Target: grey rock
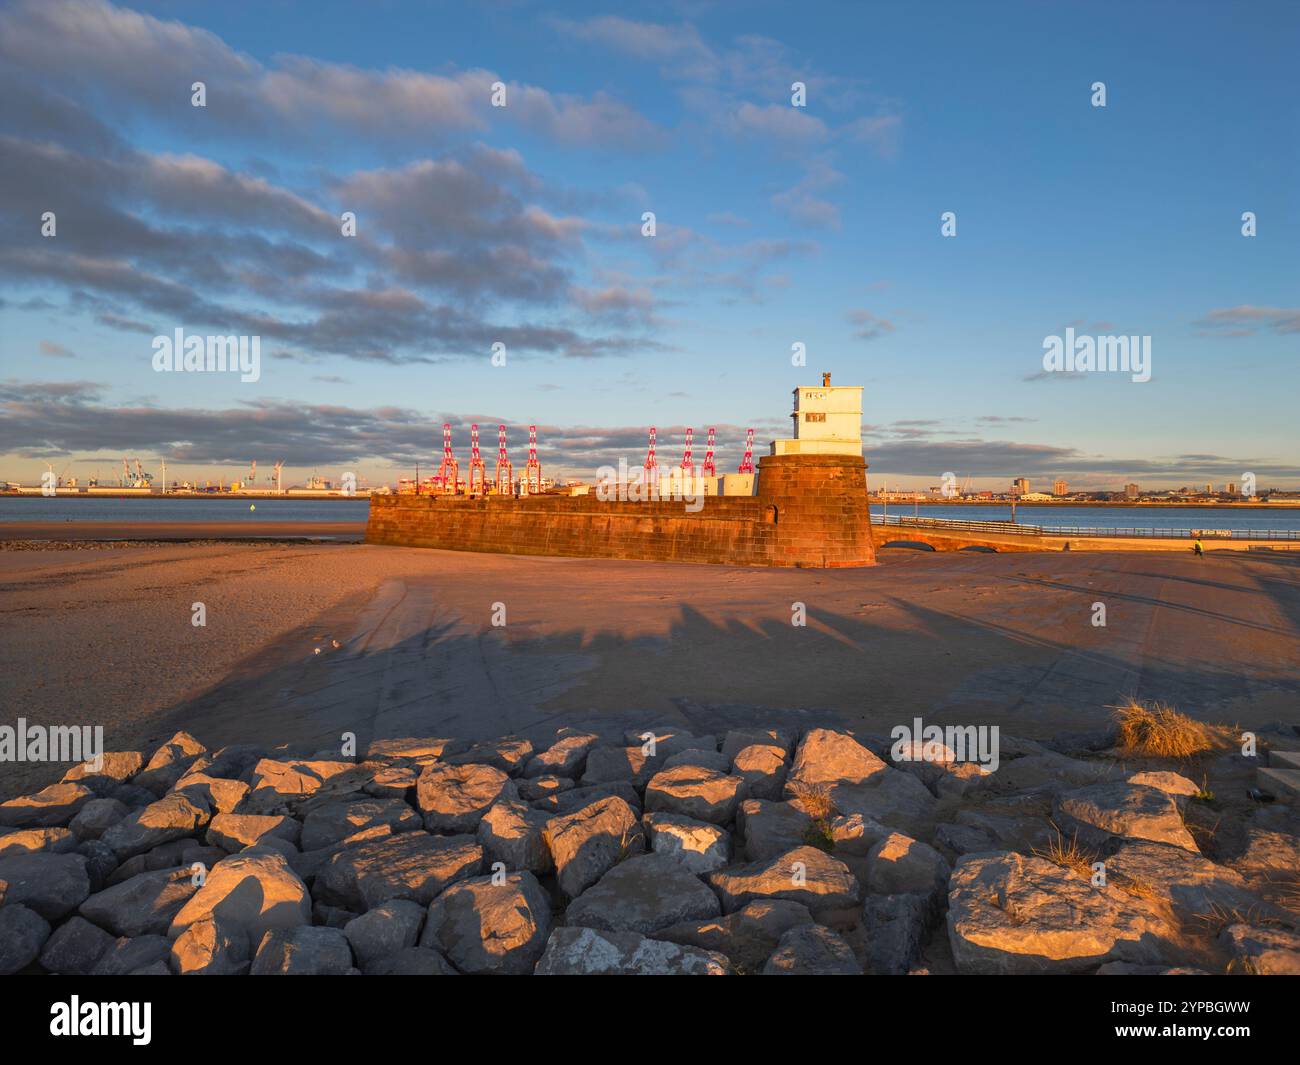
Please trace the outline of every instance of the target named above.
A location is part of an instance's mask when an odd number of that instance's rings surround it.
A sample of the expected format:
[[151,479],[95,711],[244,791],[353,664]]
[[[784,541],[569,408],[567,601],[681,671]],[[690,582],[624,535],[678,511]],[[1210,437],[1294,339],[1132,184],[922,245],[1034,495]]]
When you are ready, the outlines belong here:
[[177,939],[190,925],[209,917],[217,918],[224,929],[232,934],[242,932],[250,945],[259,943],[268,931],[311,923],[311,900],[306,887],[281,854],[263,852],[237,855],[218,862],[208,873],[202,885],[176,914],[168,929],[168,938]]
[[47,971],[62,975],[89,975],[103,955],[114,944],[114,937],[78,915],[74,915],[65,922],[51,935],[40,954],[40,963]]
[[483,849],[487,863],[501,862],[510,870],[525,870],[539,874],[553,871],[554,863],[544,838],[544,829],[551,816],[544,811],[535,810],[522,801],[504,800],[493,805],[478,824],[476,838]]
[[920,957],[925,938],[933,917],[933,901],[929,896],[916,894],[867,895],[863,910],[863,926],[867,968],[876,975],[902,975],[908,973]]
[[242,925],[233,925],[219,917],[210,914],[188,924],[172,943],[169,961],[171,971],[179,975],[243,975],[249,971],[251,949],[247,928]]
[[99,839],[112,848],[120,861],[145,852],[163,843],[194,835],[210,820],[210,814],[207,808],[180,794],[171,794],[129,815],[108,828]]
[[589,752],[598,739],[596,735],[589,733],[576,733],[561,737],[546,750],[531,757],[526,765],[524,774],[528,779],[551,775],[567,778],[580,776]]
[[792,927],[813,923],[813,917],[807,907],[799,903],[783,900],[763,900],[751,902],[733,913],[700,921],[686,921],[657,930],[654,935],[658,939],[696,947],[723,955],[741,972],[757,973],[776,948],[781,936]]
[[247,847],[256,845],[269,836],[276,836],[294,843],[299,839],[302,827],[294,818],[283,815],[263,815],[220,813],[213,818],[207,828],[206,839],[210,845],[220,847],[231,853],[235,853]]
[[728,959],[719,954],[690,947],[647,938],[632,932],[606,932],[576,927],[555,928],[534,972],[538,975],[730,975],[732,968]]
[[0,881],[6,884],[4,899],[6,905],[21,904],[33,910],[49,921],[56,921],[76,909],[90,893],[90,883],[86,868],[86,860],[81,854],[36,852],[15,854],[0,859]]
[[35,911],[19,903],[7,902],[0,910],[0,975],[9,975],[20,972],[36,959],[51,934],[50,924]]
[[84,785],[72,783],[58,783],[33,794],[22,796],[0,803],[0,827],[25,828],[64,826],[77,814],[84,805],[95,797],[95,793]]
[[691,872],[697,874],[707,873],[725,866],[731,861],[731,834],[717,825],[675,814],[663,813],[648,813],[642,819],[651,852],[670,856],[681,862]]
[[96,964],[91,975],[98,976],[118,976],[127,975],[160,962],[164,963],[170,954],[171,944],[164,936],[147,934],[136,937],[120,937],[104,953]]
[[565,914],[566,923],[607,931],[633,931],[648,935],[673,924],[718,916],[721,912],[718,897],[676,858],[661,854],[646,854],[632,857],[614,866],[595,884],[570,903]]
[[85,805],[70,822],[69,827],[79,840],[99,839],[106,830],[125,818],[129,812],[129,808],[119,800],[112,798],[96,798]]
[[478,764],[487,765],[513,776],[521,775],[533,755],[533,746],[530,741],[516,737],[506,737],[501,739],[476,743],[463,752],[444,757],[443,762],[448,765],[459,765]]
[[425,919],[426,908],[410,900],[392,899],[353,919],[343,926],[343,931],[350,944],[358,965],[367,972],[379,962],[417,944],[420,931]]
[[0,858],[24,854],[47,853],[68,853],[76,850],[78,839],[69,829],[55,827],[19,830],[0,835]]
[[813,820],[795,803],[748,799],[740,805],[737,820],[745,857],[752,861],[774,858],[807,842],[813,830]]
[[848,944],[836,933],[820,925],[808,924],[789,929],[781,938],[774,952],[762,970],[764,975],[862,975],[862,969]]
[[867,889],[871,893],[888,895],[899,894],[916,894],[929,898],[937,897],[946,890],[948,878],[951,871],[947,862],[933,847],[899,833],[892,833],[874,846],[868,856]]
[[599,800],[575,813],[548,819],[544,831],[544,837],[555,865],[560,888],[571,898],[576,898],[623,857],[644,850],[644,837],[634,812],[621,798],[611,797]]
[[134,937],[165,934],[176,915],[198,888],[188,867],[142,873],[88,897],[79,907],[82,916],[117,936]]
[[482,850],[471,836],[433,836],[418,830],[364,843],[340,851],[326,862],[317,875],[313,891],[323,901],[361,913],[391,899],[402,898],[425,904],[455,882],[479,875],[482,864]]
[[305,925],[293,928],[272,930],[266,933],[257,950],[250,969],[250,975],[346,975],[353,967],[351,950],[345,935],[338,929]]
[[774,744],[755,743],[744,748],[735,755],[730,764],[730,771],[745,782],[745,794],[751,798],[778,800],[782,797],[784,787],[790,764],[789,756],[783,748]]
[[857,906],[862,896],[861,885],[844,863],[814,847],[802,846],[791,850],[778,857],[718,871],[708,875],[707,880],[721,900],[724,912],[732,912],[755,900],[785,899],[803,904],[816,916],[830,910]]
[[1219,935],[1219,942],[1233,956],[1228,971],[1265,975],[1300,975],[1300,934],[1288,929],[1269,927],[1255,927],[1239,922],[1228,927]]
[[1171,844],[1194,852],[1198,851],[1195,841],[1184,825],[1177,803],[1170,795],[1156,788],[1119,782],[1090,785],[1058,795],[1053,808],[1054,820],[1067,837],[1076,834],[1080,842],[1089,846],[1106,846],[1112,836]]
[[436,764],[425,767],[417,781],[417,806],[424,816],[425,827],[431,832],[458,833],[475,831],[480,818],[499,800],[518,798],[517,789],[507,774],[491,766],[474,764],[455,766]]
[[400,950],[394,954],[376,961],[363,971],[368,975],[459,975],[452,965],[437,951],[416,946]]
[[530,872],[509,873],[498,884],[496,876],[478,877],[452,885],[430,904],[419,945],[440,951],[463,974],[530,974],[544,950],[552,923],[550,898]]
[[743,797],[744,781],[740,778],[710,769],[691,765],[679,765],[661,770],[648,781],[645,793],[645,807],[647,811],[673,813],[716,824],[724,825],[734,820],[738,804]]
[[416,829],[421,826],[421,817],[404,800],[392,798],[369,798],[362,800],[330,802],[307,813],[302,825],[300,844],[303,851],[312,850],[339,842],[363,830],[379,824],[390,825],[394,833]]

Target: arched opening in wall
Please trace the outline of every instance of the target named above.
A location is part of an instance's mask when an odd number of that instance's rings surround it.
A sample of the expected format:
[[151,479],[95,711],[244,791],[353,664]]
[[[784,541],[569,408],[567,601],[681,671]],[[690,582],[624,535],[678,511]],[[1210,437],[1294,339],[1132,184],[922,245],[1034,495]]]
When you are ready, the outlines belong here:
[[959,552],[996,553],[997,553],[997,548],[986,545],[969,545],[959,549]]
[[763,519],[764,523],[772,524],[776,524],[778,519],[777,509],[775,505],[769,505],[764,508],[763,515]]
[[933,552],[937,550],[933,545],[919,541],[901,540],[897,540],[882,544],[882,548],[898,547],[913,550],[929,551]]

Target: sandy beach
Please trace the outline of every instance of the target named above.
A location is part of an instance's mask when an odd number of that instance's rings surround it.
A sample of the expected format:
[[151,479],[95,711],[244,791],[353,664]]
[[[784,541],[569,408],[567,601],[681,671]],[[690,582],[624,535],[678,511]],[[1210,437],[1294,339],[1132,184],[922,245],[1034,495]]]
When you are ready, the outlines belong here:
[[[1300,681],[1300,558],[1262,553],[1216,553],[1202,561],[1185,554],[931,554],[890,548],[870,570],[805,571],[459,553],[337,543],[273,544],[251,542],[101,546],[93,550],[0,550],[0,674],[10,715],[45,724],[103,724],[108,749],[149,749],[182,727],[213,747],[228,743],[333,747],[347,730],[363,744],[374,737],[421,735],[480,737],[537,733],[600,716],[688,723],[700,734],[787,712],[881,732],[919,715],[928,722],[997,724],[1013,734],[1040,737],[1102,725],[1109,705],[1126,695],[1165,700],[1194,717],[1250,725],[1295,717]],[[11,796],[59,777],[63,766],[5,764],[0,791]],[[1107,626],[1092,625],[1095,602],[1107,604]],[[190,624],[195,602],[206,605],[206,627]],[[806,604],[807,626],[791,624],[796,602]]]

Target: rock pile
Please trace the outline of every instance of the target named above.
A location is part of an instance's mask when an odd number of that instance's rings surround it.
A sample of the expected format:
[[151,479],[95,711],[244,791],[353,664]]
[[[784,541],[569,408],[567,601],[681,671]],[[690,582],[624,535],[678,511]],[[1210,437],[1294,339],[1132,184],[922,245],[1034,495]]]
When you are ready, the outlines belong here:
[[230,746],[212,751],[183,731],[151,753],[110,753],[96,771],[79,765],[45,790],[0,804],[0,973],[111,974],[699,974],[1106,973],[1180,971],[1300,972],[1300,813],[1281,802],[1248,810],[1220,834],[1198,833],[1189,809],[1210,796],[1169,767],[1127,764],[1105,749],[1058,750],[1005,736],[997,772],[950,760],[891,762],[888,741],[831,729],[747,729],[699,737],[671,727],[617,735],[563,730],[543,750],[518,737],[482,743],[431,738],[375,741],[361,759]]

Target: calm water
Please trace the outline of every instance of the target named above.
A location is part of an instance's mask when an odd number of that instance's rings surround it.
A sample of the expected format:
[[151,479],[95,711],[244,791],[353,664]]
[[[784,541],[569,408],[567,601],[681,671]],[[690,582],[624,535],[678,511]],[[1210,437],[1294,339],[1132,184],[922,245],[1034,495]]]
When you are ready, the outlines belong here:
[[[272,521],[283,522],[365,522],[368,514],[368,500],[272,499],[215,499],[7,497],[0,499],[0,522],[95,521],[146,522]],[[255,504],[255,511],[250,511],[250,504]]]
[[[18,521],[245,521],[364,522],[368,514],[368,500],[257,499],[156,499],[0,497],[0,523]],[[1018,505],[1017,520],[1024,524],[1058,527],[1300,530],[1300,509],[1238,508],[1080,507]],[[1009,506],[918,506],[899,503],[888,506],[889,515],[931,517],[977,521],[1010,520]],[[885,508],[872,506],[873,516],[879,516]],[[250,501],[257,509],[249,511]]]
[[[1218,508],[1143,506],[1131,507],[1046,506],[1017,505],[1016,522],[1049,528],[1078,527],[1113,528],[1147,528],[1237,530],[1300,530],[1300,509],[1259,507],[1243,508]],[[949,505],[933,506],[891,503],[886,510],[890,516],[947,518],[953,520],[987,521],[1010,520],[1010,507],[999,505]],[[886,508],[871,506],[873,516],[879,516]]]

